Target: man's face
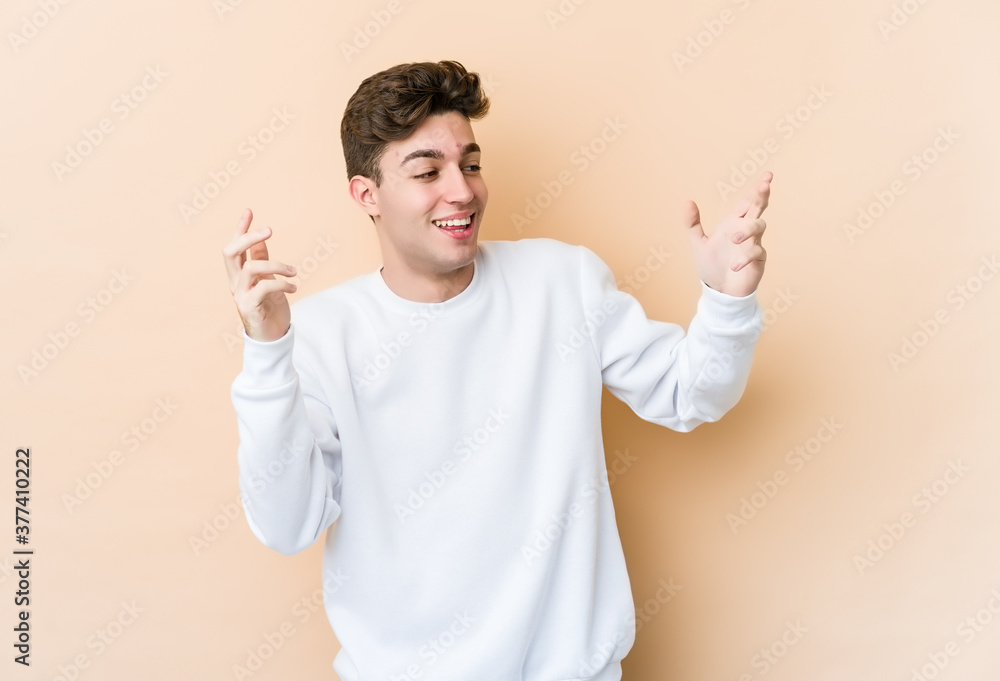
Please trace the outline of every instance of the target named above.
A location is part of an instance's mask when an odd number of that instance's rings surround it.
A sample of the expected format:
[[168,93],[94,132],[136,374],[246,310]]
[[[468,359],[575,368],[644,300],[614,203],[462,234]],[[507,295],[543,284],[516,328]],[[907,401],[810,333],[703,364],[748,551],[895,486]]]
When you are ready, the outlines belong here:
[[[479,228],[488,198],[488,191],[479,166],[481,155],[469,121],[457,111],[428,117],[407,139],[390,142],[380,161],[383,177],[381,186],[373,189],[375,207],[374,213],[385,262],[403,266],[412,274],[431,277],[446,275],[470,264],[475,256]],[[441,220],[468,220],[472,221],[467,225],[439,225]]]

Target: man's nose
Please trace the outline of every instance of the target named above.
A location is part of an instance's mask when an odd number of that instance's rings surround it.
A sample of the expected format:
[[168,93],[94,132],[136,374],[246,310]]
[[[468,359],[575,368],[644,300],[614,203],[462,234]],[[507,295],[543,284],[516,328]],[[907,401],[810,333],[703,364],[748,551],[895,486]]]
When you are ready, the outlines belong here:
[[461,169],[456,169],[447,177],[446,196],[446,200],[453,203],[468,203],[474,197],[474,193],[468,179]]

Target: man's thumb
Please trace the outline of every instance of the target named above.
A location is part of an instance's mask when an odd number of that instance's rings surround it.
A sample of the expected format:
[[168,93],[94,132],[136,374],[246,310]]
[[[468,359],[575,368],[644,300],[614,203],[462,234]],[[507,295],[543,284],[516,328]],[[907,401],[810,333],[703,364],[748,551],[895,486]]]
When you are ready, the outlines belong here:
[[705,237],[705,235],[700,220],[700,213],[696,203],[690,200],[685,203],[683,214],[682,222],[692,240],[699,240]]

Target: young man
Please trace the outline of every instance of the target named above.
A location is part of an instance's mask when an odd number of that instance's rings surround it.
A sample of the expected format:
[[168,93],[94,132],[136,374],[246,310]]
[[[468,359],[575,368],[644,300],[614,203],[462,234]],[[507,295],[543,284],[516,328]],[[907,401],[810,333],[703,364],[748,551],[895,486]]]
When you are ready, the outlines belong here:
[[742,395],[762,318],[755,294],[766,256],[760,243],[771,175],[708,237],[702,230],[697,207],[689,202],[687,224],[703,292],[686,335],[681,326],[647,319],[635,298],[617,289],[611,269],[589,249],[545,238],[478,242],[488,197],[471,123],[489,110],[478,76],[455,62],[403,64],[366,79],[347,105],[341,128],[351,196],[375,223],[384,262],[379,268],[299,301],[289,308],[294,269],[270,258],[265,244],[271,229],[248,231],[253,216],[247,209],[231,242],[223,250],[232,293],[244,324],[244,368],[231,387],[239,431],[239,478],[248,525],[261,542],[287,555],[304,550],[326,533],[323,566],[326,614],[342,647],[332,664],[343,681],[513,681],[617,680],[635,634],[634,606],[608,484],[600,423],[602,384],[644,419],[682,432],[721,417]]

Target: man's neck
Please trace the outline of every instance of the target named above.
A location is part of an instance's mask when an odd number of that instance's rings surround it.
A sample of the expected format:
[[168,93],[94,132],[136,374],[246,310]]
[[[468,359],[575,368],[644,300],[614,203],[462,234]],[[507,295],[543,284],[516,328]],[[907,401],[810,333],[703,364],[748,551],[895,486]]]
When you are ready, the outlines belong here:
[[414,271],[399,263],[389,262],[380,267],[380,274],[390,290],[400,297],[411,301],[425,303],[439,303],[453,298],[468,287],[473,277],[475,264],[472,262],[454,271],[436,275]]

